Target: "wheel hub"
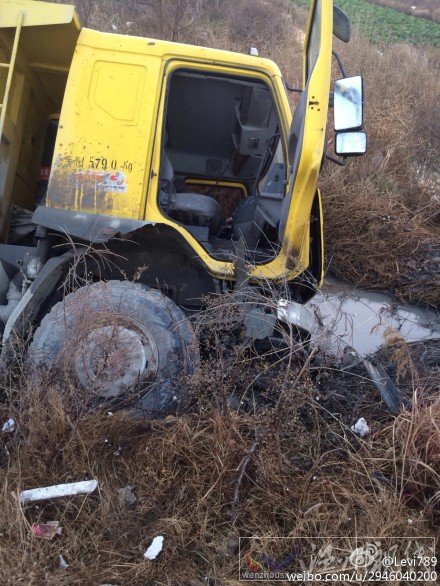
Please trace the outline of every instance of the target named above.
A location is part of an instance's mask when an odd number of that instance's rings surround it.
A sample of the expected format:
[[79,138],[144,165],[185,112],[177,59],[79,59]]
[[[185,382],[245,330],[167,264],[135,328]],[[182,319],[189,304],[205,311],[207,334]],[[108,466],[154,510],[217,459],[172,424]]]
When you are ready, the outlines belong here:
[[92,329],[79,346],[74,361],[75,373],[82,387],[98,393],[101,398],[115,398],[140,381],[152,381],[156,375],[158,368],[158,350],[155,340],[146,329],[132,323],[104,326]]

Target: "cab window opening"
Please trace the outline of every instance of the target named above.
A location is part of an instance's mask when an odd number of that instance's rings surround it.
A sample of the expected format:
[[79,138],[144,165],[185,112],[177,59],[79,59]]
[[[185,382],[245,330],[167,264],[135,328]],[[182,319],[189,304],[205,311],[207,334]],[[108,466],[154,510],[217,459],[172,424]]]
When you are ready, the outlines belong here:
[[[279,248],[278,227],[285,187],[286,166],[280,125],[274,99],[269,85],[263,79],[228,75],[179,68],[171,74],[167,86],[167,103],[164,123],[158,200],[161,211],[174,221],[184,226],[214,258],[229,260],[235,253],[236,240],[244,238],[249,257],[257,264],[266,262],[275,256]],[[197,182],[198,188],[190,191],[192,181]]]

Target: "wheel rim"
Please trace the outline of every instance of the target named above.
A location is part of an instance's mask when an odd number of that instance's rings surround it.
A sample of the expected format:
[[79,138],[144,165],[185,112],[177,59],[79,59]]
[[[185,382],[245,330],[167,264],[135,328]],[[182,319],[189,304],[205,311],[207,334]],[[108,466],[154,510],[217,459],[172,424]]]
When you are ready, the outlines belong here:
[[91,390],[103,398],[112,398],[122,394],[136,383],[150,381],[154,379],[157,373],[159,357],[156,343],[149,331],[133,323],[124,323],[115,325],[103,326],[92,329],[79,344],[74,356],[74,368],[77,379],[85,390]]

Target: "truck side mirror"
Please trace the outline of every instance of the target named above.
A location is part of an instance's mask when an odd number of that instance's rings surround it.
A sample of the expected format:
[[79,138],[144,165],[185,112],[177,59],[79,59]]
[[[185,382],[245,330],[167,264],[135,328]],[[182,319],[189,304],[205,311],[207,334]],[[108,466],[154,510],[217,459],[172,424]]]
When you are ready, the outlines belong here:
[[357,156],[365,154],[367,147],[367,138],[365,133],[361,131],[364,122],[363,103],[363,80],[361,76],[355,76],[336,80],[334,84],[334,128],[336,132],[335,147],[335,154],[345,156]]
[[350,21],[346,14],[342,10],[335,6],[333,6],[333,33],[337,38],[346,43],[348,43],[350,39],[351,31],[351,26]]
[[335,131],[357,130],[361,128],[363,124],[363,80],[361,76],[355,76],[339,79],[334,82],[334,127]]
[[335,154],[343,156],[357,156],[365,154],[367,149],[367,138],[365,132],[340,132],[336,134],[335,147]]

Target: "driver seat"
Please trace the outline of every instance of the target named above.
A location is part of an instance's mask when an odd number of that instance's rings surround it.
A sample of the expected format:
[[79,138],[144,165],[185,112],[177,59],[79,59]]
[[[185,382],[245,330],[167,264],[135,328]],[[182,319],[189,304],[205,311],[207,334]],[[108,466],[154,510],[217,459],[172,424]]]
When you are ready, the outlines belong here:
[[162,155],[162,160],[160,180],[159,205],[164,212],[173,219],[187,226],[193,226],[208,227],[211,234],[217,234],[220,228],[222,221],[221,211],[218,202],[213,198],[203,194],[190,192],[180,193],[176,191],[174,183],[174,171],[169,158],[164,148]]

